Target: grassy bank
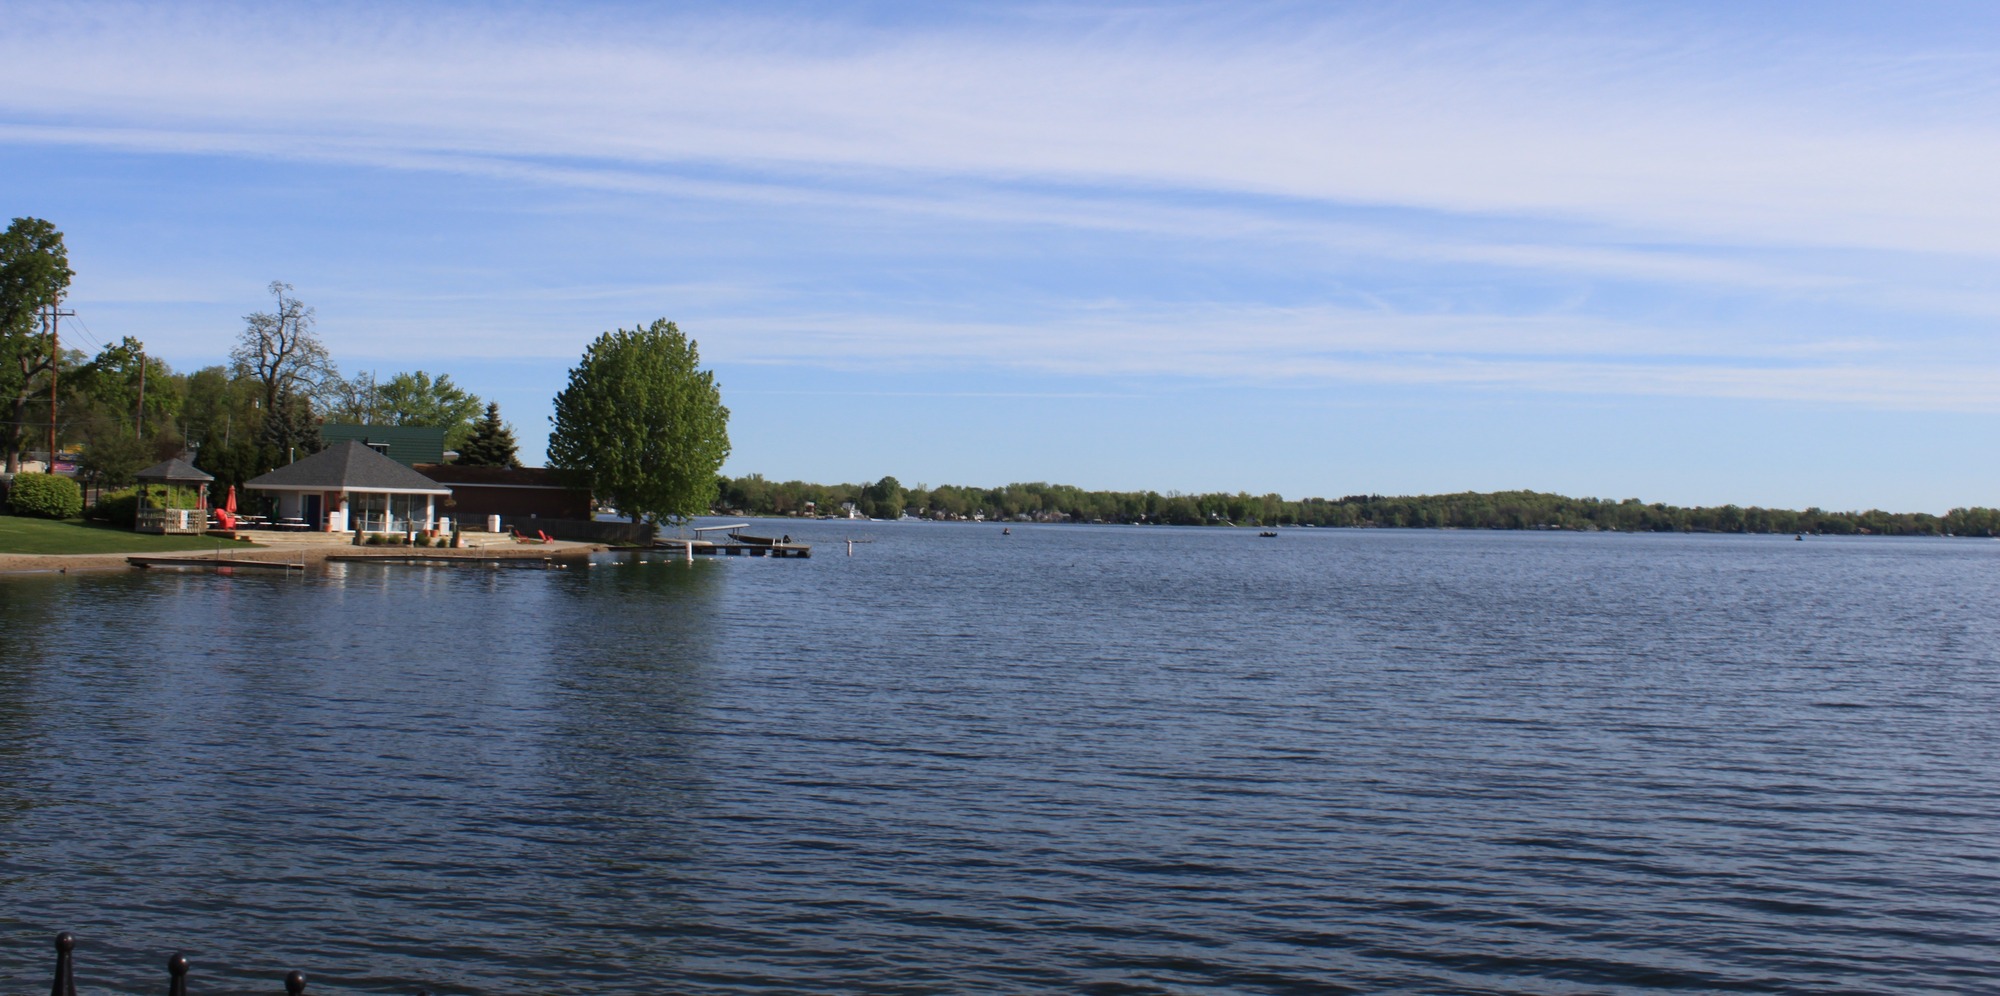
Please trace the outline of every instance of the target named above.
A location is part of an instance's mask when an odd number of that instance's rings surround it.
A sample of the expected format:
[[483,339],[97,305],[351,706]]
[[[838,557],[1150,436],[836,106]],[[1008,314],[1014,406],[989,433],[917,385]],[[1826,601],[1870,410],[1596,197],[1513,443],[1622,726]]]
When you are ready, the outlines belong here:
[[56,555],[190,551],[212,551],[219,547],[239,548],[244,544],[202,536],[164,536],[140,534],[123,529],[86,523],[79,520],[60,521],[0,515],[0,554]]

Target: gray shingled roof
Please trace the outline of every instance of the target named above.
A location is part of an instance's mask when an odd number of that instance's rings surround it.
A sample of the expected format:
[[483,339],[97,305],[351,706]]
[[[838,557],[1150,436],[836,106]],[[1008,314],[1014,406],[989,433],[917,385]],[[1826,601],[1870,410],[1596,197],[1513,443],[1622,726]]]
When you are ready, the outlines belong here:
[[202,483],[214,481],[213,476],[194,467],[183,459],[173,458],[135,473],[135,479],[141,482],[167,482]]
[[246,482],[245,488],[265,490],[386,491],[449,494],[449,489],[357,441],[349,441],[338,444]]

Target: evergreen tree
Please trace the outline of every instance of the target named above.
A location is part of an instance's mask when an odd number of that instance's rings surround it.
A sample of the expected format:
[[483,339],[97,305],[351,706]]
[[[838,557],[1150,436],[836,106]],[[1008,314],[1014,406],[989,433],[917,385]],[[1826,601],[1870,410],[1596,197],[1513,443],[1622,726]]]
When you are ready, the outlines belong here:
[[321,450],[322,444],[318,423],[305,397],[286,391],[281,394],[274,409],[266,411],[259,440],[266,469],[274,469]]
[[458,465],[520,467],[515,439],[510,429],[500,420],[498,402],[488,402],[484,419],[475,424],[470,438],[459,450]]

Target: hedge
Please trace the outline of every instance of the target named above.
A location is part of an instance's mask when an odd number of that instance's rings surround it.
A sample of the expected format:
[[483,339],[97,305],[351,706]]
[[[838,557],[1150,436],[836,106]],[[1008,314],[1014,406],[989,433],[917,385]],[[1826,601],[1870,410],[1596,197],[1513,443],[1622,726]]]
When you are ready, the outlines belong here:
[[77,483],[69,477],[51,474],[24,474],[17,474],[8,493],[8,506],[15,515],[57,519],[70,519],[78,517],[83,509],[82,493]]

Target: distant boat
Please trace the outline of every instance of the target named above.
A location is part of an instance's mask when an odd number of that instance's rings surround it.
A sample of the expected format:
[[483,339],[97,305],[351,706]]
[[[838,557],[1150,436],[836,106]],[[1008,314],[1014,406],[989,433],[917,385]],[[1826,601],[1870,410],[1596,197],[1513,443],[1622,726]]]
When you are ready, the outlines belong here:
[[1276,532],[1267,530],[1265,531],[1261,531],[1258,535],[1262,538],[1274,538],[1280,535]]

